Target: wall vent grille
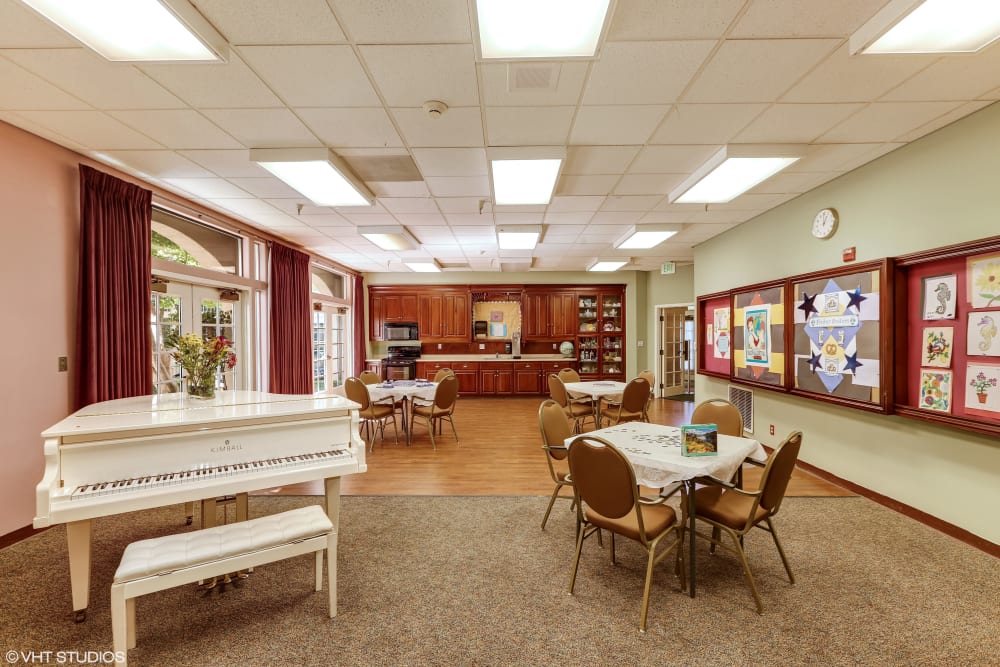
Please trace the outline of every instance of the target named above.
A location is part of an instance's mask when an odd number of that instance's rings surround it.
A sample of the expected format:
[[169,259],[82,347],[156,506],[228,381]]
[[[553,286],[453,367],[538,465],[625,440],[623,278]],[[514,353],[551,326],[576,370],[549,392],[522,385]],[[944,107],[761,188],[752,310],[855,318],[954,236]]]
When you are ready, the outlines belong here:
[[753,434],[754,430],[754,418],[753,393],[751,390],[741,387],[730,385],[728,387],[728,400],[738,408],[742,416],[744,432]]

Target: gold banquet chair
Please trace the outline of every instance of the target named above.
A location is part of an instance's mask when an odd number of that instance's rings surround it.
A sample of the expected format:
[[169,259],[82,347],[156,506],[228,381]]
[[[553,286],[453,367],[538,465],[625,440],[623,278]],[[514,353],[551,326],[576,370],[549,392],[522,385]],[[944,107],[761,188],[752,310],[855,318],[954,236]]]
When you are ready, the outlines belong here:
[[551,399],[547,399],[539,406],[538,415],[539,424],[542,440],[542,447],[545,452],[548,469],[555,486],[540,526],[544,530],[554,503],[562,489],[568,486],[571,491],[573,485],[568,471],[563,469],[568,452],[565,445],[565,440],[573,435],[569,419],[561,405]]
[[[743,545],[743,538],[755,526],[770,533],[792,584],[795,580],[772,520],[779,510],[800,450],[802,433],[795,430],[772,453],[765,465],[747,458],[747,461],[764,467],[758,491],[746,491],[733,484],[706,477],[697,480],[706,485],[694,491],[695,518],[712,526],[712,537],[696,532],[697,536],[710,541],[712,554],[718,545],[738,556],[755,600],[758,613],[763,614],[763,605],[747,560]],[[731,546],[721,540],[722,531],[731,538]]]
[[648,399],[643,411],[644,419],[641,421],[650,422],[649,413],[649,408],[653,401],[654,397],[655,376],[653,371],[647,369],[639,373],[638,377],[645,379],[650,384],[650,391]]
[[372,401],[366,384],[356,377],[350,377],[345,380],[344,386],[346,397],[360,405],[359,414],[361,421],[361,428],[367,431],[371,439],[370,452],[374,447],[374,434],[372,429],[379,430],[384,445],[384,431],[386,423],[391,420],[393,425],[395,441],[398,445],[398,434],[396,418],[396,411],[391,397],[387,397],[378,401]]
[[[648,554],[639,630],[645,633],[651,580],[654,566],[676,548],[675,570],[680,578],[681,591],[685,586],[682,541],[683,529],[674,509],[669,505],[658,503],[648,504],[641,501],[633,468],[623,454],[610,443],[596,436],[581,435],[574,439],[570,445],[568,455],[569,469],[573,483],[578,516],[577,544],[568,591],[573,594],[583,543],[586,538],[606,528],[611,534],[610,549],[611,561],[615,565],[615,534],[637,541]],[[671,533],[675,537],[665,549],[657,550],[664,538]]]
[[624,389],[620,403],[610,403],[601,409],[602,422],[607,419],[610,426],[631,421],[648,421],[646,410],[651,390],[650,383],[642,377],[637,377],[629,382]]
[[[581,378],[578,372],[574,369],[567,367],[558,370],[558,376],[564,383],[580,382]],[[570,401],[592,402],[593,400],[590,395],[566,390]]]
[[692,424],[716,424],[718,428],[718,433],[738,437],[743,437],[743,420],[738,408],[733,403],[723,399],[709,399],[698,404],[693,411],[690,419]]
[[411,401],[411,411],[409,425],[409,438],[412,443],[412,432],[414,424],[418,417],[424,420],[427,425],[434,449],[436,449],[436,443],[434,437],[435,426],[446,420],[450,423],[457,445],[458,439],[453,418],[454,411],[458,395],[458,380],[456,376],[450,375],[442,379],[436,387],[434,399],[430,401],[415,396]]
[[358,377],[364,384],[368,385],[377,384],[381,382],[381,378],[378,374],[373,371],[369,370],[364,370]]
[[593,402],[589,401],[570,401],[564,382],[555,374],[549,373],[548,378],[550,398],[560,405],[568,418],[572,419],[574,423],[573,433],[582,433],[582,427],[588,417],[594,423],[595,429],[599,427],[596,420],[596,414]]
[[450,368],[440,368],[436,373],[432,382],[439,383],[446,377],[455,375],[454,371]]

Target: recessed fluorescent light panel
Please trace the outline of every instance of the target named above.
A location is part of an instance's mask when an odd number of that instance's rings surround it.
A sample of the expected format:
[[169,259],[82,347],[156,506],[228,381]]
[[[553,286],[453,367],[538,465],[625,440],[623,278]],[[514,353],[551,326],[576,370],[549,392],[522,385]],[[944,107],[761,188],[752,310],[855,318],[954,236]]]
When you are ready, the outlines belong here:
[[552,196],[562,161],[561,159],[496,159],[491,161],[494,191],[494,200],[496,205],[529,205],[548,204]]
[[804,148],[797,146],[730,145],[723,148],[669,194],[670,203],[723,203],[728,202],[794,163],[804,155]]
[[415,238],[402,226],[367,226],[358,228],[358,233],[379,247],[385,250],[411,250],[416,248],[420,245]]
[[599,260],[594,261],[587,267],[587,271],[598,272],[611,272],[616,271],[627,264],[629,260]]
[[318,206],[371,206],[375,197],[353,173],[345,162],[328,149],[315,149],[250,149],[250,159],[269,171]]
[[497,228],[498,247],[502,250],[530,250],[535,248],[539,239],[541,232],[541,226],[521,225],[505,225]]
[[200,62],[225,60],[228,54],[228,46],[225,40],[198,11],[185,0],[105,0],[85,2],[78,0],[21,0],[43,16],[107,59],[114,61],[139,61],[143,62],[174,61]]
[[619,249],[651,249],[671,237],[677,234],[680,229],[675,226],[649,224],[645,225],[635,225],[614,246]]
[[850,39],[850,54],[925,53],[968,53],[980,50],[1000,37],[1000,3],[995,0],[893,0],[853,34]]
[[483,59],[557,58],[594,57],[609,12],[610,0],[477,0],[476,7],[478,21],[480,54]]
[[432,273],[441,272],[440,264],[435,260],[427,261],[404,261],[405,265],[415,272]]

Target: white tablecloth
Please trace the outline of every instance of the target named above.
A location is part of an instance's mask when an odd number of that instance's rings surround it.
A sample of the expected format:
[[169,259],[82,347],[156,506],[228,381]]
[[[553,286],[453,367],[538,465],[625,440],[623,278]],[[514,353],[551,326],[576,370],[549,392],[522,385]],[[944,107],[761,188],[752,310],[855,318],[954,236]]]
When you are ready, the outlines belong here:
[[395,401],[406,399],[416,396],[422,399],[433,400],[438,383],[430,382],[418,382],[410,380],[393,381],[391,386],[383,383],[368,385],[369,395],[373,401],[380,400],[389,396]]
[[[746,456],[764,461],[767,455],[760,443],[752,439],[718,434],[718,452],[717,456],[686,457],[681,455],[680,438],[680,428],[643,422],[628,422],[583,434],[603,438],[617,447],[632,464],[638,484],[654,488],[664,487],[673,483],[701,476],[712,476],[726,481],[730,480]],[[567,446],[578,436],[574,436],[566,439]]]

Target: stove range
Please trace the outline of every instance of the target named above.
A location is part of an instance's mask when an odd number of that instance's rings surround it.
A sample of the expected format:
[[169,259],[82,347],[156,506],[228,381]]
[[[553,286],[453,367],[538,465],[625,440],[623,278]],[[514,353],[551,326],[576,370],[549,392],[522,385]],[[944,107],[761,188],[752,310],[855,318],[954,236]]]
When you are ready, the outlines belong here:
[[383,380],[411,380],[416,379],[416,361],[420,356],[420,346],[388,346],[388,356],[382,360]]

